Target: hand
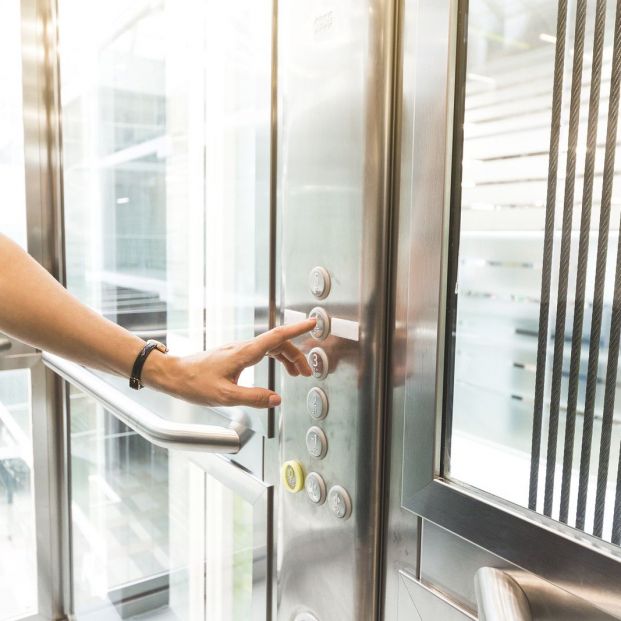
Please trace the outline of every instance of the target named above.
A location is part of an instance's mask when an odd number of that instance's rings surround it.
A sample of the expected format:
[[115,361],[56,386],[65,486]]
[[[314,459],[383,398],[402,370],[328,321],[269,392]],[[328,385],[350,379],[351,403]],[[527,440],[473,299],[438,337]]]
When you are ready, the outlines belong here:
[[260,362],[267,354],[283,364],[290,375],[311,376],[311,371],[305,356],[290,340],[308,332],[315,326],[316,320],[310,319],[298,323],[275,328],[251,340],[225,346],[209,352],[204,352],[184,357],[177,357],[154,352],[148,357],[143,370],[144,384],[191,402],[203,405],[222,405],[226,406],[243,405],[260,408],[275,407],[281,403],[281,397],[275,392],[261,387],[241,387],[237,383],[242,370]]

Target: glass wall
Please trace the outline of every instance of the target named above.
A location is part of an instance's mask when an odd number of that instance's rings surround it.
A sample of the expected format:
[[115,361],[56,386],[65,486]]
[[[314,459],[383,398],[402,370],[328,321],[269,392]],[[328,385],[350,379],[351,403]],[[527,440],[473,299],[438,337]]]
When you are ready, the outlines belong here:
[[0,64],[0,187],[2,187],[2,205],[0,205],[0,233],[8,236],[25,248],[27,239],[26,232],[25,188],[24,148],[24,134],[22,99],[22,74],[20,1],[16,0],[5,0],[0,5],[0,52],[3,60]]
[[[37,568],[33,471],[31,375],[28,369],[0,370],[0,620],[20,618],[37,612]],[[20,244],[23,248],[27,247],[25,188],[24,135],[22,96],[21,12],[19,0],[7,0],[0,3],[0,130],[0,186],[2,190],[2,203],[0,207],[0,232]]]
[[15,619],[35,613],[37,609],[37,568],[33,468],[31,384],[30,372],[27,368],[9,371],[0,371],[0,620]]
[[459,224],[459,249],[455,287],[457,301],[451,354],[454,362],[449,422],[450,463],[447,476],[619,544],[621,533],[621,498],[617,489],[621,435],[621,405],[615,399],[618,387],[619,227],[620,190],[614,158],[617,148],[614,117],[619,107],[611,85],[620,63],[613,50],[615,3],[603,3],[606,9],[596,14],[596,3],[569,2],[567,15],[560,14],[558,2],[495,2],[470,0],[460,203],[454,205]]
[[[233,467],[223,462],[224,475],[201,457],[157,448],[122,423],[90,397],[72,387],[70,396],[71,446],[71,494],[74,612],[79,620],[148,619],[190,621],[247,621],[256,617],[255,566],[257,553],[265,554],[266,531],[260,527],[266,521],[266,508],[256,504],[262,491],[248,494],[248,484],[239,484],[234,478],[251,478],[245,474],[227,474]],[[262,489],[261,483],[250,484]]]
[[141,335],[163,339],[177,351],[195,350],[255,335],[255,310],[267,305],[268,259],[270,78],[271,68],[271,2],[242,0],[230,3],[178,0],[85,3],[78,0],[60,0],[60,25],[67,272],[69,289],[106,316]]

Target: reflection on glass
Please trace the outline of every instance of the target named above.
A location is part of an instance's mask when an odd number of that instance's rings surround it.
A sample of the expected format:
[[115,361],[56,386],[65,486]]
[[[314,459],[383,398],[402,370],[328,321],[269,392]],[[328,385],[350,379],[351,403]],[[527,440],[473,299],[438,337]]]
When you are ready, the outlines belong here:
[[0,208],[0,233],[8,236],[25,248],[27,239],[26,230],[24,157],[23,139],[22,76],[20,3],[18,0],[6,0],[0,4],[0,52],[2,60],[0,64],[0,188],[2,188],[2,208]]
[[167,451],[150,444],[87,396],[71,388],[70,410],[71,414],[72,526],[74,609],[78,620],[155,619],[186,621],[248,621],[252,616],[254,546],[262,543],[254,541],[254,505],[186,455]]
[[[576,15],[569,10],[564,61],[556,199],[552,258],[543,260],[547,197],[558,2],[549,1],[523,5],[471,0],[469,12],[460,232],[457,283],[458,302],[454,342],[454,383],[449,476],[525,507],[529,507],[618,544],[613,527],[614,508],[621,509],[616,491],[621,435],[621,405],[614,398],[617,388],[616,371],[610,379],[612,402],[610,428],[606,432],[604,402],[611,324],[621,201],[616,176],[612,176],[612,204],[609,235],[599,239],[605,142],[612,61],[614,3],[609,3],[605,24],[598,132],[595,143],[591,222],[581,226],[587,145],[587,125],[593,65],[595,3],[588,3],[584,44],[581,99],[576,149],[569,146],[570,94],[575,50],[581,35],[575,33]],[[600,337],[593,332],[597,244],[608,249]],[[532,450],[537,372],[544,381],[541,434],[539,460]],[[584,304],[576,306],[580,226],[587,241]],[[564,215],[568,150],[576,155],[575,192]],[[587,383],[594,389],[592,442],[583,442]],[[544,264],[551,270],[549,318],[546,325],[541,293]],[[540,315],[548,329],[544,364],[537,366],[538,336],[541,332]],[[567,424],[568,397],[575,388],[575,435]],[[583,332],[572,339],[576,307],[584,312]],[[561,261],[563,221],[567,224],[566,260]],[[590,381],[587,372],[590,342],[593,373]],[[599,466],[610,438],[610,459]],[[563,293],[563,266],[567,266],[567,294]],[[566,305],[565,330],[559,322]],[[578,498],[582,486],[584,492],[582,510]],[[560,399],[553,398],[555,384],[560,392]],[[572,348],[576,363],[570,366]],[[598,531],[596,514],[602,520]]]
[[265,305],[268,277],[268,238],[271,5],[264,0],[239,0],[234,3],[194,0],[85,3],[78,0],[60,0],[60,23],[67,270],[69,289],[106,316],[141,335],[163,339],[176,350],[193,350],[255,335],[255,306]]
[[36,541],[32,467],[31,403],[30,386],[30,371],[26,369],[0,372],[0,617],[2,621],[32,614],[37,611],[37,582]]
[[168,491],[168,452],[152,446],[83,394],[71,390],[71,446],[74,606],[79,617],[104,612],[112,619],[156,609],[168,605],[169,577],[172,568],[169,557],[169,536],[171,520]]

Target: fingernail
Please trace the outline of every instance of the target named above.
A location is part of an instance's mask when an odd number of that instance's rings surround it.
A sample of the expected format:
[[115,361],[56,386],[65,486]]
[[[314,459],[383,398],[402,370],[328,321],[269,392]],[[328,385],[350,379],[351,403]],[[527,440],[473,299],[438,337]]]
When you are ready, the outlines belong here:
[[270,407],[274,407],[280,405],[281,401],[281,397],[278,395],[271,395],[269,398],[268,402]]

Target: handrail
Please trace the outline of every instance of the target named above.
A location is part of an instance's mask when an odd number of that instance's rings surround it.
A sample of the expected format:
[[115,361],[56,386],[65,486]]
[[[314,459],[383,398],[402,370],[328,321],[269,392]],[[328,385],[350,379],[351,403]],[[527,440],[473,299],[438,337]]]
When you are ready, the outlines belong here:
[[475,573],[475,588],[479,619],[481,621],[532,621],[532,616],[528,598],[516,580],[505,571],[490,567],[482,567]]
[[119,390],[84,367],[48,352],[42,352],[42,359],[45,365],[67,381],[92,397],[101,404],[116,417],[153,444],[172,450],[182,450],[224,453],[237,453],[242,445],[240,433],[232,422],[230,428],[203,424],[178,422],[165,419],[123,394]]

